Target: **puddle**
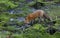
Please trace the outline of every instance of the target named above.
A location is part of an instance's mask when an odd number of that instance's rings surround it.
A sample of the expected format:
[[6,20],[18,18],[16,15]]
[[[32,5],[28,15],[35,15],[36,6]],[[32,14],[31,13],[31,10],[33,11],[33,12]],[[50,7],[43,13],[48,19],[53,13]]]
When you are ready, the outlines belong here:
[[15,19],[18,19],[16,20],[21,22],[25,20],[25,18],[23,17],[19,17]]

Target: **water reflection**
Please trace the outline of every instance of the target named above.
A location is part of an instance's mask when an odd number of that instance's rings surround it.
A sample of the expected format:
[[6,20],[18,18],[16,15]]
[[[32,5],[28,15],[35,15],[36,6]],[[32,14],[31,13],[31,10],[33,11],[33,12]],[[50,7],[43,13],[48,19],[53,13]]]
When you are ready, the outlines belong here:
[[[23,17],[18,17],[14,20],[16,20],[20,22],[24,21],[26,19]],[[11,20],[13,20],[12,18]]]
[[12,14],[14,13],[14,10],[8,10],[9,13]]
[[23,12],[23,11],[18,9],[16,10],[9,10],[8,12],[11,14],[19,14]]
[[14,18],[10,18],[10,21],[14,21]]

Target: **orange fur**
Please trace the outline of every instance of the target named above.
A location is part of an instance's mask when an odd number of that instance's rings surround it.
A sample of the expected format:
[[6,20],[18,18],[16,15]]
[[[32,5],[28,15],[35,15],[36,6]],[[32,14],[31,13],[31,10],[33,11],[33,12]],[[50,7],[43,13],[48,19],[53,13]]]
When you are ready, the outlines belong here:
[[[26,16],[28,17],[26,17],[24,22],[27,23],[28,23],[38,17],[43,17],[45,13],[43,10],[37,10],[32,13],[28,15]],[[46,15],[45,14],[45,16],[46,16]]]

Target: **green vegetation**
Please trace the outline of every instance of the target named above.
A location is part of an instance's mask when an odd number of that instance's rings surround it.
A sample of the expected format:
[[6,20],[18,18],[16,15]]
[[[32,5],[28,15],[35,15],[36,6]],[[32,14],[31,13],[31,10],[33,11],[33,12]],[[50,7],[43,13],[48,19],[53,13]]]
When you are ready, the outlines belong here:
[[[0,36],[1,38],[4,38],[9,35],[11,32],[13,32],[12,36],[11,36],[12,38],[60,38],[60,32],[57,32],[52,35],[51,35],[49,33],[46,32],[46,29],[48,29],[48,27],[45,27],[43,26],[44,24],[39,24],[37,23],[37,24],[35,24],[33,26],[31,26],[30,27],[25,29],[24,31],[20,30],[20,28],[17,27],[17,26],[22,26],[24,23],[23,21],[21,22],[21,21],[17,20],[18,17],[22,17],[25,18],[29,13],[32,13],[33,9],[31,7],[28,6],[32,5],[36,3],[36,0],[33,1],[31,2],[26,2],[25,0],[0,0]],[[37,0],[37,2],[41,2],[44,3],[48,7],[47,9],[43,7],[41,8],[47,12],[49,16],[51,16],[53,20],[56,20],[58,22],[55,24],[55,26],[53,26],[55,28],[60,30],[59,28],[60,28],[60,6],[57,6],[57,5],[52,5],[52,4],[57,4],[55,2],[60,2],[60,0],[53,0],[54,1],[47,2],[43,0]],[[10,14],[12,10],[15,10],[15,12],[13,14]],[[13,21],[10,21],[11,18],[14,18],[14,20]],[[7,27],[4,27],[5,24],[7,23]],[[15,34],[14,31],[18,31]],[[20,10],[22,10],[22,12],[20,12]],[[10,12],[7,11],[11,10]],[[16,25],[13,24],[14,22]],[[9,24],[11,22],[12,24]],[[19,13],[18,10],[19,10]],[[18,25],[16,26],[16,25]],[[17,12],[16,11],[17,11]],[[16,13],[15,12],[16,12]]]

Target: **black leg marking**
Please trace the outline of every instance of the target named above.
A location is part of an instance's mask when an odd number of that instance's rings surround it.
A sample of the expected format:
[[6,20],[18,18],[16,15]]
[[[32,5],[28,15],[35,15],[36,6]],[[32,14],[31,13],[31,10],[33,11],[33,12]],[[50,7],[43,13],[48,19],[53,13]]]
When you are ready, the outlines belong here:
[[31,25],[32,26],[34,21],[32,19],[28,25]]
[[41,17],[38,17],[38,23],[42,22],[41,21]]

